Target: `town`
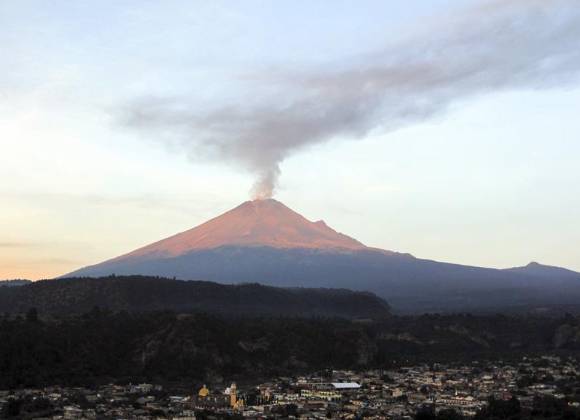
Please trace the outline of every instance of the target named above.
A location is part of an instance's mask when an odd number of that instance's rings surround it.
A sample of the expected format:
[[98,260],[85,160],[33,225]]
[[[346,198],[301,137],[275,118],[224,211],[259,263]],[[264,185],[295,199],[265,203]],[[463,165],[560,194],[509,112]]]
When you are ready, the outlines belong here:
[[178,387],[153,384],[110,384],[93,388],[52,386],[41,389],[0,390],[0,418],[65,419],[178,419],[245,418],[356,419],[360,418],[395,419],[417,419],[421,413],[430,413],[436,418],[468,418],[480,415],[492,403],[500,403],[518,410],[539,410],[542,404],[565,409],[576,414],[580,413],[580,371],[577,359],[552,356],[521,358],[516,362],[475,362],[468,365],[446,365],[440,364],[409,366],[360,372],[331,370],[311,375],[278,378],[257,384],[242,384],[219,382]]

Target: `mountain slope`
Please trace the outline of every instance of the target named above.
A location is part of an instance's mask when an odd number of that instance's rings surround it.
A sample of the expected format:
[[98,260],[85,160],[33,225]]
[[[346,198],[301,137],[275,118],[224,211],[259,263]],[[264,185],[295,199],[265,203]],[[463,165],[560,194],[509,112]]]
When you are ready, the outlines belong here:
[[128,277],[112,277],[92,279],[67,279],[40,281],[22,287],[0,289],[0,313],[23,313],[32,308],[37,308],[41,313],[60,314],[82,313],[90,311],[95,307],[116,311],[124,310],[134,312],[168,310],[183,312],[203,312],[239,315],[277,315],[310,317],[317,316],[351,318],[368,318],[379,319],[389,315],[389,306],[385,301],[371,294],[337,289],[286,289],[263,286],[257,284],[225,285],[202,281],[183,281],[149,277],[132,276]]
[[580,282],[580,273],[574,271],[559,267],[540,264],[536,262],[531,262],[527,265],[522,267],[517,267],[506,269],[506,271],[528,275],[538,277],[549,278],[577,278]]
[[225,283],[256,282],[272,286],[337,287],[372,292],[388,300],[395,310],[402,312],[449,311],[501,311],[515,307],[554,304],[575,304],[580,302],[580,278],[573,276],[562,276],[560,271],[533,268],[501,270],[444,263],[416,258],[411,255],[371,248],[326,226],[323,222],[311,222],[275,200],[249,201],[230,211],[195,228],[108,261],[73,272],[68,276],[91,277],[140,274],[187,279],[201,279]]
[[[246,201],[233,209],[196,227],[96,265],[85,267],[68,274],[62,277],[87,276],[106,276],[112,274],[151,274],[186,279],[201,278],[192,267],[183,266],[183,257],[200,252],[205,253],[209,250],[218,250],[224,247],[249,248],[259,250],[265,248],[284,250],[317,250],[340,254],[371,250],[382,253],[409,257],[409,254],[399,254],[389,251],[373,249],[350,237],[337,232],[329,227],[321,220],[313,223],[274,199]],[[162,265],[171,265],[172,261],[181,264],[181,269],[170,269],[168,274],[158,274],[162,272],[150,266],[158,262]]]
[[216,248],[227,245],[260,246],[267,246],[278,248],[350,249],[350,250],[366,248],[363,244],[328,227],[323,221],[311,222],[276,200],[269,199],[248,201],[233,209],[217,217],[194,228],[139,249],[117,259],[121,260],[147,256],[166,257],[176,257],[192,251]]

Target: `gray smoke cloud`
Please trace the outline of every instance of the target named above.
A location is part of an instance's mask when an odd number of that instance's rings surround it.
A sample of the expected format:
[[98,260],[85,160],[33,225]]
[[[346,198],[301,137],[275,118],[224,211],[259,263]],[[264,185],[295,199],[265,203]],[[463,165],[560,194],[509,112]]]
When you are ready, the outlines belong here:
[[395,45],[391,45],[343,65],[332,65],[336,70],[317,70],[271,74],[255,82],[272,83],[279,91],[277,98],[267,97],[243,101],[239,104],[199,112],[199,106],[188,100],[148,98],[124,108],[123,122],[165,140],[177,139],[193,155],[219,159],[233,162],[256,174],[257,180],[252,190],[253,198],[267,198],[273,195],[280,173],[280,162],[298,150],[339,137],[358,139],[364,137],[371,131],[388,132],[404,126],[422,121],[444,111],[453,103],[471,96],[509,89],[536,89],[557,87],[576,80],[580,72],[580,0],[499,0],[484,2],[450,16],[426,23],[421,31]]

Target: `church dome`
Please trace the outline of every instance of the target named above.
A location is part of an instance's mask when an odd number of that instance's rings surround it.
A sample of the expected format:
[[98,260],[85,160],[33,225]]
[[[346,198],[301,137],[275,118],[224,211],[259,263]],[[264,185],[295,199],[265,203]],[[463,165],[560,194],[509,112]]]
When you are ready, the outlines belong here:
[[208,389],[205,384],[199,391],[198,394],[198,396],[204,398],[208,396],[209,394],[209,389]]

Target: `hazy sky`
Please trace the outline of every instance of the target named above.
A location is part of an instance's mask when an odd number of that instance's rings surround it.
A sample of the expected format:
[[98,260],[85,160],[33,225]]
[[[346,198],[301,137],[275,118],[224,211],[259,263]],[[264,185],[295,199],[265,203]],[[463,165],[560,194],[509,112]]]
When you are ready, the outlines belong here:
[[275,197],[312,220],[323,219],[331,226],[369,245],[439,260],[496,267],[520,266],[533,260],[580,270],[580,31],[579,8],[575,0],[549,0],[299,1],[54,1],[0,0],[0,278],[47,278],[103,260],[192,227],[248,199],[252,185],[272,187],[280,170]]

